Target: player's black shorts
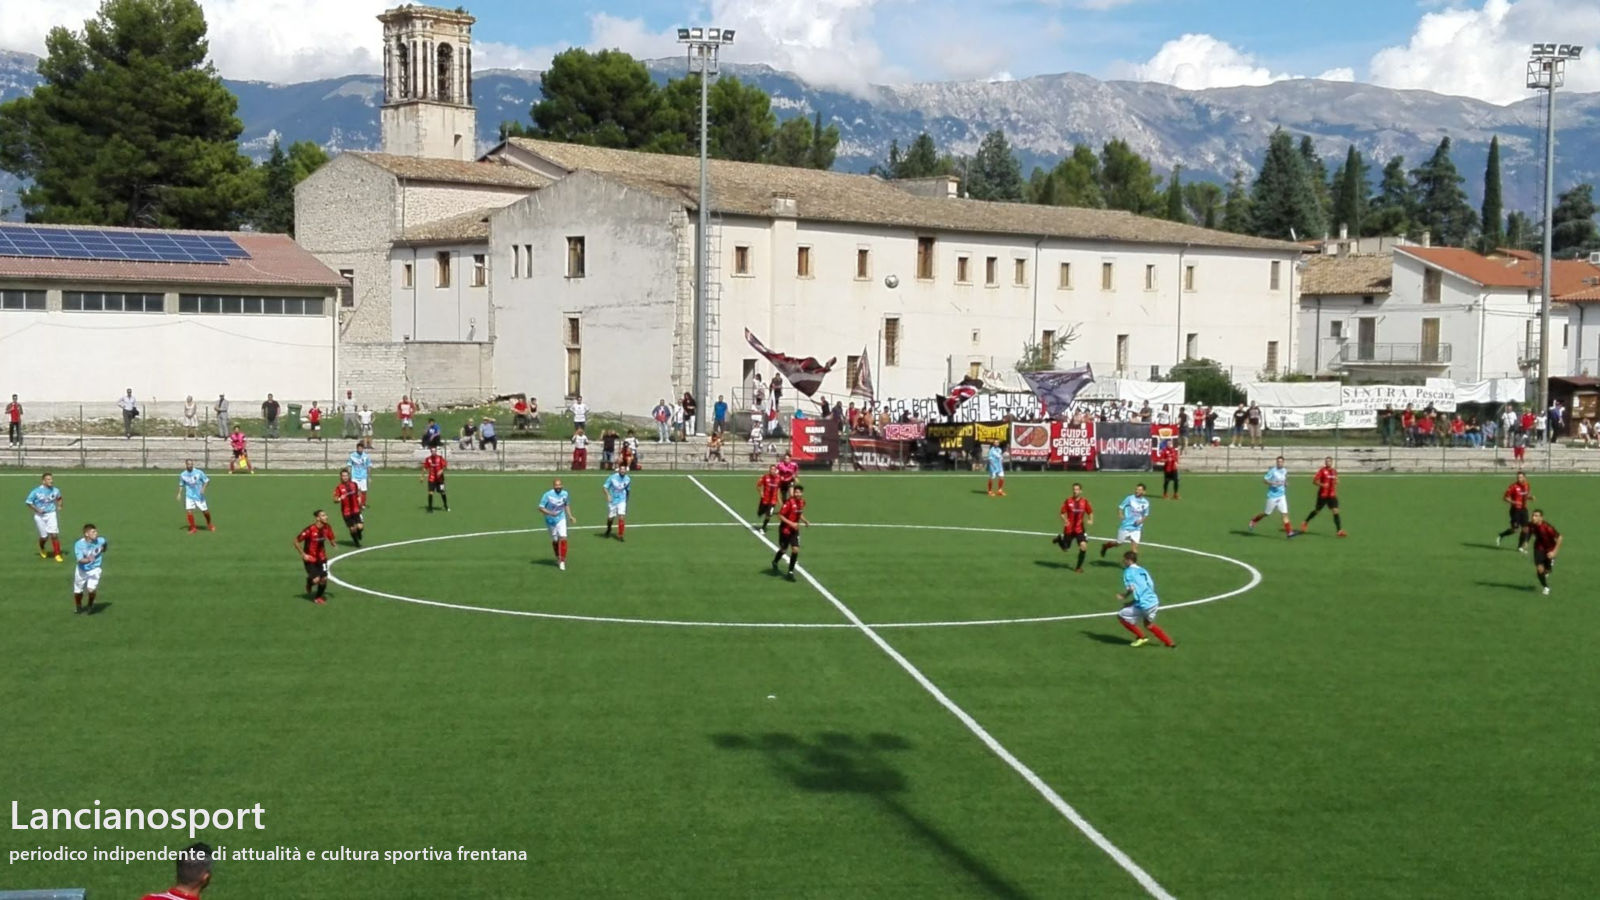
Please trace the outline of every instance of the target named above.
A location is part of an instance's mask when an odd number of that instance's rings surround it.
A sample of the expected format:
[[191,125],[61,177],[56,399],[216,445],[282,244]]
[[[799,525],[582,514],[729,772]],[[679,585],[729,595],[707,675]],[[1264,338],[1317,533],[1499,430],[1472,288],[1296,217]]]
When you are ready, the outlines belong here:
[[1542,568],[1547,572],[1553,570],[1553,566],[1554,560],[1547,554],[1540,551],[1536,548],[1534,554],[1534,560],[1537,567]]
[[1529,521],[1529,512],[1525,506],[1523,507],[1512,507],[1510,510],[1510,523],[1513,528],[1523,527],[1527,525]]
[[780,495],[782,499],[787,500],[790,495],[794,482],[788,482],[780,483],[779,487],[780,491]]
[[757,516],[764,518],[769,517],[774,512],[775,504],[765,503],[758,504]]
[[437,481],[428,481],[428,492],[432,493],[444,491],[445,487],[444,479],[442,477]]
[[1082,531],[1068,533],[1064,532],[1062,539],[1064,545],[1068,546],[1080,543],[1087,543],[1088,539],[1087,534]]
[[343,515],[343,520],[347,527],[352,528],[363,523],[363,517],[361,513],[347,514]]
[[1334,496],[1326,497],[1319,496],[1316,500],[1315,511],[1319,511],[1325,508],[1336,509],[1340,507],[1338,498],[1335,494]]
[[303,562],[307,578],[321,578],[327,576],[326,563],[322,562]]
[[799,549],[801,545],[801,538],[798,529],[792,530],[780,528],[779,537],[779,548],[780,552],[790,548]]
[[245,455],[245,450],[233,449],[232,454],[234,459],[239,459]]
[[1164,472],[1163,483],[1164,485],[1168,484],[1177,485],[1179,482],[1179,474],[1176,470],[1169,472]]

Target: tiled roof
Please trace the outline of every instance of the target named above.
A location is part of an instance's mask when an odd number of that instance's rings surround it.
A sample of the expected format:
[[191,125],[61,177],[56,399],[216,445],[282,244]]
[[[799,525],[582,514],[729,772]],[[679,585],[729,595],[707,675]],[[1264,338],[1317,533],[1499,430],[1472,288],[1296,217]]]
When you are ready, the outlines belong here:
[[[1206,229],[1117,211],[990,202],[916,195],[877,177],[791,167],[717,160],[711,162],[712,202],[719,213],[773,218],[775,195],[794,199],[797,219],[841,222],[941,231],[996,233],[1036,238],[1042,236],[1071,239],[1181,245],[1286,252],[1301,251],[1296,244]],[[568,171],[588,171],[677,198],[693,206],[698,196],[698,159],[691,157],[637,152],[516,138],[508,144]]]
[[473,241],[487,241],[489,234],[488,216],[502,207],[491,206],[477,209],[451,217],[406,228],[399,239],[404,243],[431,243]]
[[371,152],[351,152],[351,155],[369,162],[400,178],[416,181],[536,189],[550,183],[549,179],[523,168],[494,161],[466,162],[455,160],[402,156]]
[[[234,239],[251,257],[214,264],[44,258],[0,256],[0,279],[93,283],[112,282],[133,282],[170,285],[233,285],[335,288],[346,284],[344,279],[294,242],[288,235],[242,232],[166,231],[175,234],[220,234]],[[130,231],[135,230],[97,227],[99,231]],[[13,227],[0,222],[0,229]]]
[[1561,295],[1555,298],[1560,302],[1572,303],[1577,302],[1600,302],[1600,285],[1593,285],[1577,291]]
[[[1538,291],[1541,287],[1542,269],[1539,257],[1523,251],[1486,256],[1462,248],[1444,248],[1404,247],[1397,250],[1440,269],[1448,271],[1486,287],[1513,288]],[[1564,300],[1568,294],[1577,294],[1593,286],[1589,280],[1600,277],[1600,267],[1583,260],[1554,260],[1551,271],[1552,279],[1551,295],[1554,300]]]
[[1318,255],[1308,259],[1301,281],[1301,294],[1330,296],[1387,294],[1391,292],[1393,257],[1389,253],[1345,256]]

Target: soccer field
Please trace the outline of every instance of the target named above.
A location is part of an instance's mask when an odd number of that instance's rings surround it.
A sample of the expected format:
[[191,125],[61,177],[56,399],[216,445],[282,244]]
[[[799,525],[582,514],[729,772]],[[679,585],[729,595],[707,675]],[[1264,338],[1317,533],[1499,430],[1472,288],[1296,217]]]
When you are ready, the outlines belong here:
[[[1161,623],[1180,646],[1131,648],[1115,616],[1121,567],[1093,551],[1082,575],[1050,540],[1072,474],[1014,474],[1003,499],[984,496],[982,475],[802,475],[809,501],[800,579],[772,575],[772,550],[735,518],[755,513],[754,475],[636,474],[626,543],[599,538],[605,510],[598,474],[568,478],[577,519],[567,571],[557,571],[535,507],[549,476],[453,474],[449,513],[426,514],[415,474],[376,475],[364,550],[340,546],[325,608],[307,603],[291,541],[316,507],[329,508],[342,543],[331,474],[215,477],[210,490],[218,531],[186,534],[175,474],[70,473],[59,475],[66,542],[92,520],[109,539],[97,616],[72,615],[71,564],[39,560],[23,498],[35,475],[0,474],[16,505],[0,524],[6,589],[0,604],[3,799],[30,808],[264,808],[264,830],[205,831],[199,837],[234,850],[522,850],[527,861],[219,861],[209,897],[1031,897],[1592,897],[1600,883],[1600,856],[1584,850],[1600,831],[1600,677],[1592,660],[1600,623],[1600,573],[1588,537],[1600,532],[1600,482],[1589,476],[1534,476],[1536,503],[1566,538],[1547,598],[1538,593],[1531,557],[1495,545],[1507,477],[1350,476],[1341,485],[1347,540],[1324,512],[1307,535],[1288,542],[1270,519],[1247,530],[1264,497],[1258,476],[1187,477],[1182,502],[1155,500],[1143,558],[1162,595]],[[171,863],[17,861],[0,869],[0,888],[88,887],[93,900],[167,887]],[[183,847],[187,832],[9,830],[2,850]],[[1096,511],[1093,536],[1114,532],[1116,504],[1140,476],[1081,476]],[[1310,507],[1309,472],[1292,473],[1290,497],[1296,523]]]

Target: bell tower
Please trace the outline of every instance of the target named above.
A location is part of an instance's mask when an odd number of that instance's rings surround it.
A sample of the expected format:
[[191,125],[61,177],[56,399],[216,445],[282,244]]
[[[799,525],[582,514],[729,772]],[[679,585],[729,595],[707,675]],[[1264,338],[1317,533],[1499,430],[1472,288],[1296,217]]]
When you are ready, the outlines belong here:
[[384,98],[380,116],[383,152],[397,155],[473,161],[476,157],[476,114],[472,104],[471,29],[476,19],[463,11],[407,5],[388,10],[377,18],[383,24]]

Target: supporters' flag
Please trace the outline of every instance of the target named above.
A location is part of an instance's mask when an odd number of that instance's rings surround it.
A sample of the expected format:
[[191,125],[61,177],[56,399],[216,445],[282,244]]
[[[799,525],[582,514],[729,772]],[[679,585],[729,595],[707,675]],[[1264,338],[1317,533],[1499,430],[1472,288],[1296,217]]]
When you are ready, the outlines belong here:
[[780,374],[794,386],[796,390],[808,397],[812,397],[820,387],[824,378],[831,370],[837,358],[832,358],[825,364],[819,363],[814,357],[798,358],[768,349],[746,328],[745,334],[746,339],[755,350],[777,369]]
[[850,387],[852,396],[864,398],[868,402],[875,402],[875,390],[871,375],[870,363],[865,346],[859,359],[854,378]]
[[1022,373],[1024,379],[1039,398],[1049,416],[1056,417],[1066,412],[1082,389],[1095,380],[1090,365],[1073,369]]
[[953,417],[958,409],[963,403],[977,394],[981,381],[969,377],[953,387],[947,396],[933,398],[941,415],[948,419]]

